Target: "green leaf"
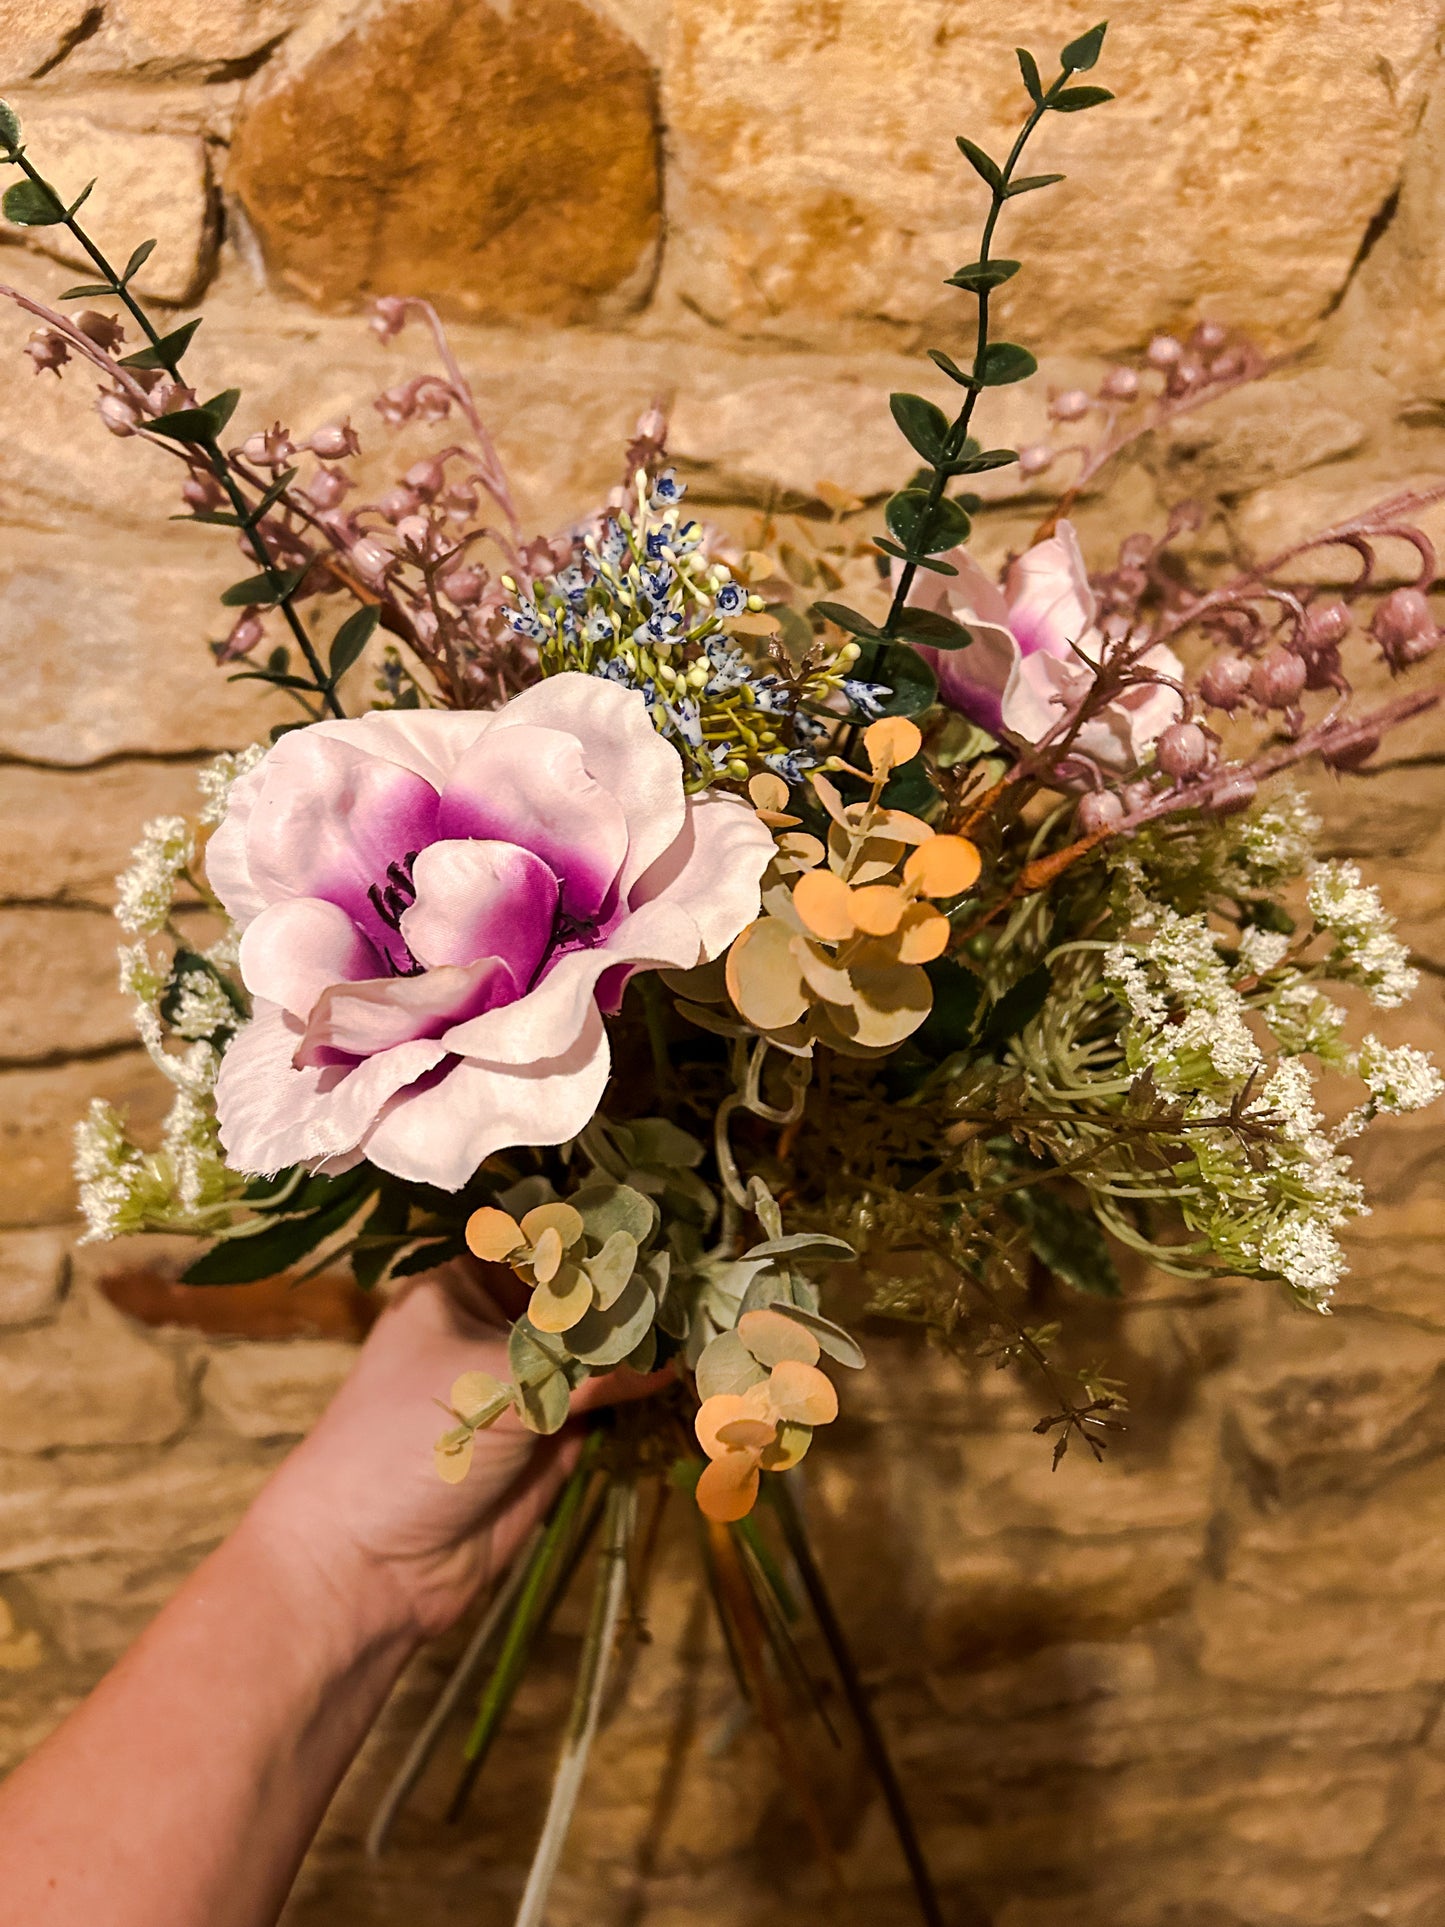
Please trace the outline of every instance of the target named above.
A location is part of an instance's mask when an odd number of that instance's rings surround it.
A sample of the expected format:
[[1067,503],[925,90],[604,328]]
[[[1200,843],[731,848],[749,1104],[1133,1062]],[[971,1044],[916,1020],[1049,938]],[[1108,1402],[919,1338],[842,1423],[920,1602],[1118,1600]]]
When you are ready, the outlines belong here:
[[0,144],[11,156],[20,149],[21,142],[21,124],[17,115],[7,102],[0,100]]
[[131,254],[121,278],[121,285],[125,287],[150,257],[157,244],[156,239],[149,239],[139,244]]
[[892,496],[885,507],[885,518],[889,528],[909,557],[946,552],[966,540],[971,528],[970,518],[957,503],[945,497],[931,504],[926,490],[908,489]]
[[354,612],[341,626],[332,642],[328,667],[329,680],[334,685],[359,658],[377,627],[381,611],[374,605],[369,605]]
[[978,385],[971,374],[964,371],[943,351],[929,348],[928,355],[941,370],[953,380],[963,386],[972,388]]
[[820,1314],[792,1304],[779,1302],[773,1308],[811,1333],[817,1341],[822,1351],[837,1362],[851,1369],[862,1369],[866,1362],[862,1351],[856,1340],[842,1327]]
[[372,1212],[363,1225],[359,1236],[361,1240],[378,1239],[377,1244],[363,1243],[354,1250],[351,1258],[352,1268],[357,1284],[368,1291],[381,1282],[390,1264],[405,1243],[411,1205],[403,1189],[388,1185],[382,1189]]
[[812,605],[812,612],[833,623],[848,633],[864,637],[878,638],[882,633],[876,623],[841,604],[829,601],[821,601]]
[[1024,1029],[1041,1011],[1052,987],[1052,971],[1048,965],[1042,963],[1018,981],[995,1002],[989,1014],[980,1038],[980,1045],[993,1045],[1006,1042]]
[[214,440],[215,430],[213,419],[205,407],[178,410],[144,421],[143,425],[148,431],[184,442],[203,444]]
[[115,289],[108,284],[81,284],[65,290],[56,299],[62,302],[85,298],[104,298],[114,295]]
[[293,468],[285,470],[277,476],[256,503],[248,512],[245,525],[249,529],[254,529],[283,495],[299,471]]
[[1006,198],[1011,198],[1052,185],[1065,179],[1065,175],[1061,173],[1052,173],[1014,179],[1008,186],[1005,192]]
[[1027,379],[1037,371],[1037,361],[1029,351],[1017,344],[1006,342],[992,342],[985,348],[980,382],[984,387],[1008,385]]
[[283,673],[289,668],[290,654],[288,646],[284,644],[276,645],[270,652],[266,660],[266,667],[271,671],[278,674]]
[[259,680],[276,687],[315,693],[317,686],[313,680],[278,671],[261,669],[236,672],[227,676],[227,681]]
[[209,510],[173,515],[167,519],[176,522],[184,522],[238,528],[242,526],[240,518],[228,511]]
[[1015,52],[1025,86],[1035,104],[1040,104],[1043,99],[1043,88],[1036,60],[1026,48],[1018,47]]
[[925,759],[920,755],[894,771],[881,794],[880,800],[884,808],[902,810],[926,818],[940,800],[940,793],[929,778]]
[[606,1369],[620,1364],[641,1342],[656,1318],[656,1300],[641,1276],[633,1275],[614,1302],[606,1311],[594,1306],[560,1338],[572,1356],[597,1369]]
[[1096,63],[1101,51],[1107,28],[1107,21],[1099,23],[1087,32],[1065,46],[1060,56],[1061,64],[1066,71],[1073,72],[1090,70]]
[[230,389],[220,392],[202,405],[204,411],[213,423],[214,433],[218,436],[228,424],[240,398],[241,391],[237,389]]
[[884,648],[867,649],[856,672],[861,679],[879,683],[889,688],[891,695],[879,704],[883,715],[920,715],[937,701],[937,679],[928,663],[905,643],[891,642]]
[[[464,1240],[458,1237],[429,1241],[418,1246],[392,1264],[390,1274],[393,1279],[409,1276],[437,1267],[450,1260],[462,1256],[466,1249]],[[287,725],[288,730],[305,725]]]
[[939,612],[906,606],[899,616],[896,632],[900,638],[914,643],[945,650],[955,650],[968,646],[973,640],[972,633],[963,625]]
[[64,222],[66,210],[54,192],[45,184],[31,181],[27,179],[14,184],[6,191],[0,204],[6,218],[20,226],[46,226]]
[[281,601],[298,587],[308,571],[304,566],[293,570],[277,572],[275,588],[267,574],[258,574],[230,586],[221,595],[219,599],[222,605],[228,607],[268,606]]
[[946,284],[977,293],[987,291],[1003,284],[1019,272],[1020,262],[1000,258],[986,261],[977,261],[967,264],[945,280]]
[[934,403],[918,396],[901,392],[890,395],[890,409],[898,427],[913,448],[931,464],[938,465],[944,460],[951,425],[943,410]]
[[949,473],[953,476],[983,472],[1009,465],[1017,460],[1017,451],[1010,449],[995,449],[964,456],[949,465]]
[[1110,90],[1091,86],[1065,89],[1053,97],[1049,104],[1054,111],[1065,112],[1081,111],[1113,100],[1115,96]]
[[1092,1212],[1075,1207],[1056,1192],[1043,1185],[1023,1187],[1007,1198],[1006,1208],[1026,1229],[1031,1249],[1046,1269],[1075,1289],[1094,1296],[1116,1299],[1122,1295],[1122,1284],[1102,1232]]
[[89,197],[96,183],[96,178],[92,178],[81,191],[74,201],[68,206],[67,215],[73,218]]
[[197,317],[152,344],[121,360],[119,366],[144,369],[169,368],[184,354],[202,319]]
[[914,1036],[921,1047],[938,1059],[971,1046],[977,1015],[985,994],[983,981],[954,958],[943,956],[924,965],[933,989],[933,1005],[928,1017]]
[[364,1192],[352,1184],[331,1201],[306,1215],[279,1219],[258,1233],[222,1240],[192,1263],[182,1275],[182,1282],[197,1285],[221,1285],[251,1282],[286,1271],[348,1223],[363,1203]]
[[[953,565],[932,556],[919,556],[912,558],[920,568],[947,576],[956,577],[960,571]],[[874,540],[881,541],[881,537]]]
[[872,538],[875,547],[884,553],[898,559],[906,561],[914,560],[922,564],[923,558],[912,558],[907,551],[896,543],[882,536]]
[[996,193],[1002,190],[1004,183],[1004,176],[997,163],[979,146],[965,137],[959,136],[956,141],[959,149],[989,187]]

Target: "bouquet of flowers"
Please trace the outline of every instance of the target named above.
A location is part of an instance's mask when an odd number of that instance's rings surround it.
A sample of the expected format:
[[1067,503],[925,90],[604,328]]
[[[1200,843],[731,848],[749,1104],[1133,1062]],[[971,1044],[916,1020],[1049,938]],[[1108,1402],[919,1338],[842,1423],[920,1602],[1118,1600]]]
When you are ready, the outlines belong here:
[[[1209,321],[1049,403],[1058,438],[1020,451],[984,445],[990,391],[1034,375],[1034,356],[990,331],[990,296],[1020,270],[994,248],[1009,203],[1061,178],[1020,171],[1025,148],[1050,115],[1095,109],[1102,25],[1064,47],[1052,82],[1020,51],[1027,110],[1005,160],[958,140],[988,199],[978,254],[949,279],[970,307],[972,352],[930,351],[958,407],[899,392],[890,407],[917,472],[881,508],[839,499],[826,519],[764,517],[745,544],[688,511],[657,408],[641,419],[610,500],[574,527],[529,536],[463,373],[425,301],[382,299],[371,323],[385,341],[422,320],[439,361],[378,397],[380,421],[444,440],[375,500],[360,499],[352,424],[231,430],[239,394],[196,395],[183,368],[197,320],[162,334],[131,290],[150,243],[114,267],[0,109],[11,221],[66,227],[99,276],[50,307],[3,289],[37,324],[25,348],[39,375],[88,368],[105,428],[176,462],[186,520],[231,531],[247,560],[216,662],[293,706],[265,743],[222,756],[204,773],[198,819],[151,822],[119,887],[122,986],[173,1104],[159,1145],[141,1146],[99,1100],[77,1130],[77,1172],[91,1237],[154,1229],[210,1239],[185,1276],[215,1286],[346,1261],[369,1288],[473,1254],[510,1321],[510,1375],[439,1386],[438,1476],[465,1479],[476,1433],[506,1415],[548,1434],[591,1373],[657,1373],[655,1395],[599,1420],[553,1514],[491,1601],[450,1697],[489,1659],[461,1791],[474,1779],[538,1634],[598,1534],[596,1600],[549,1817],[520,1918],[538,1921],[595,1731],[630,1571],[635,1596],[667,1492],[686,1492],[740,1685],[787,1749],[789,1696],[812,1687],[792,1636],[795,1574],[824,1630],[930,1920],[940,1918],[906,1808],[803,1526],[794,1474],[865,1359],[848,1317],[925,1326],[942,1346],[1039,1374],[1054,1462],[1121,1427],[1125,1390],[1101,1371],[1065,1372],[1030,1283],[1045,1272],[1074,1294],[1118,1295],[1120,1251],[1183,1277],[1269,1280],[1319,1314],[1345,1270],[1338,1230],[1364,1207],[1347,1148],[1376,1116],[1430,1103],[1442,1082],[1424,1053],[1361,1033],[1331,990],[1392,1009],[1415,981],[1379,896],[1351,864],[1316,860],[1296,766],[1357,769],[1435,694],[1380,691],[1435,650],[1435,554],[1417,519],[1445,490],[1398,496],[1268,557],[1209,561],[1192,504],[1090,571],[1068,513],[1125,445],[1271,368],[1253,344]],[[1016,463],[1026,476],[1067,470],[1059,500],[999,583],[969,555],[974,479]],[[219,921],[207,948],[181,934],[176,901],[199,898]],[[1321,551],[1349,553],[1354,582],[1322,591]],[[427,1732],[378,1824],[382,1834],[435,1737]]]

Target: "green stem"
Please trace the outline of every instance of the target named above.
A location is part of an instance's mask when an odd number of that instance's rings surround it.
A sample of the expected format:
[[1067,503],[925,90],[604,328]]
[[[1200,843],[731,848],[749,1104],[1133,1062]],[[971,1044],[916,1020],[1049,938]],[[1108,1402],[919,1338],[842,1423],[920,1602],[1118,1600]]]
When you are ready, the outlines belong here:
[[467,1763],[447,1813],[448,1821],[458,1819],[516,1689],[538,1633],[560,1591],[557,1576],[569,1566],[568,1556],[579,1536],[574,1531],[600,1447],[601,1433],[589,1432],[579,1461],[567,1482],[528,1565],[497,1661],[483,1693],[476,1718],[463,1750]]
[[598,1728],[620,1620],[628,1589],[628,1556],[636,1521],[637,1491],[630,1479],[617,1479],[608,1490],[604,1531],[587,1631],[563,1748],[555,1776],[548,1810],[514,1927],[542,1927],[546,1903],[581,1791],[590,1750]]
[[[284,580],[258,527],[249,523],[251,508],[235,480],[228,461],[214,433],[197,440],[213,476],[224,491],[251,544],[276,601],[309,667],[321,698],[334,717],[341,718],[345,713],[308,633],[284,588]],[[163,368],[176,382],[181,383],[180,356],[169,349],[125,281],[72,214],[66,210],[62,222],[87,257],[108,282],[155,352]],[[21,149],[15,148],[6,157],[61,208],[66,205],[52,185],[35,169]]]
[[[943,460],[935,465],[919,527],[926,530],[943,496],[950,474],[950,466],[963,449],[980,393],[989,331],[990,290],[986,285],[977,291],[978,317],[972,379],[963,406],[945,442]],[[1020,131],[1003,166],[999,185],[993,189],[990,208],[983,228],[978,259],[982,263],[988,262],[996,224],[1008,195],[1008,183],[1030,137],[1047,110],[1051,98],[1068,77],[1062,74],[1031,112]],[[904,564],[883,631],[887,635],[894,635],[919,565],[911,559]]]

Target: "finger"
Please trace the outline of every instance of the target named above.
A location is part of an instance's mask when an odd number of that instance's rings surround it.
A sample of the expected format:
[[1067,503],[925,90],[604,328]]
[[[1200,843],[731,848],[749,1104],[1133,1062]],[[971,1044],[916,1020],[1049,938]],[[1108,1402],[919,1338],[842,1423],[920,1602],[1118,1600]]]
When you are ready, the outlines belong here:
[[641,1400],[658,1393],[676,1380],[671,1365],[645,1375],[624,1366],[604,1375],[590,1377],[571,1394],[570,1409],[573,1415],[610,1405]]

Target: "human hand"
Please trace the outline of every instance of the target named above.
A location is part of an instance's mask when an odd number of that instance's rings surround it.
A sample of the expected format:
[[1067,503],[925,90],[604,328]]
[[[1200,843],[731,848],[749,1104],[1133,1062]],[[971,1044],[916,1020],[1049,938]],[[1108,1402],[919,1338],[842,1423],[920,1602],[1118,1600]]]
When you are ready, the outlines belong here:
[[[360,1352],[356,1365],[317,1426],[268,1484],[249,1513],[246,1526],[283,1542],[378,1623],[376,1629],[416,1638],[432,1637],[452,1624],[488,1580],[504,1568],[557,1491],[580,1450],[581,1430],[574,1422],[547,1439],[526,1430],[512,1411],[477,1436],[471,1468],[464,1482],[449,1486],[436,1473],[432,1446],[447,1422],[438,1405],[461,1372],[482,1371],[507,1380],[506,1326],[465,1260],[420,1280],[385,1311]],[[625,1370],[588,1380],[571,1398],[574,1416],[618,1400],[644,1397],[665,1381],[666,1373],[645,1378]]]

